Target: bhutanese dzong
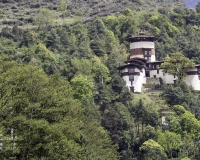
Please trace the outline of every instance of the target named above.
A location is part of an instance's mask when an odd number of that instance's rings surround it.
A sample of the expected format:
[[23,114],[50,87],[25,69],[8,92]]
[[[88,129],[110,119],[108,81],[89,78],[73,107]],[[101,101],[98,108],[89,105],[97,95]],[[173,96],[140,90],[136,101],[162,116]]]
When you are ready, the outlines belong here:
[[[121,72],[121,76],[125,81],[128,88],[133,92],[142,92],[142,85],[148,83],[150,83],[159,84],[161,79],[163,83],[170,84],[174,84],[177,79],[177,77],[173,75],[167,74],[163,74],[163,70],[161,68],[160,70],[160,65],[164,62],[162,61],[156,61],[155,44],[154,42],[158,39],[157,38],[153,36],[148,36],[143,33],[140,33],[139,35],[135,37],[127,38],[126,40],[130,42],[130,54],[125,62],[125,65],[119,66],[118,68]],[[187,71],[187,75],[185,81],[186,83],[194,88],[194,90],[200,90],[200,65],[195,65],[195,68],[190,69]]]

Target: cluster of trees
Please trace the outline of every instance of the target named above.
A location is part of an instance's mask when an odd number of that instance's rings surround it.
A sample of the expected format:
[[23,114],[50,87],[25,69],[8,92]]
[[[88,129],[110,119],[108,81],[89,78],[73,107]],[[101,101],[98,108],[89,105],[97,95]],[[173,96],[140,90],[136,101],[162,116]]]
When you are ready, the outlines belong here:
[[76,99],[76,96],[73,96],[74,92],[70,84],[65,78],[55,74],[51,76],[46,75],[42,69],[31,65],[20,65],[13,61],[11,57],[1,54],[0,59],[1,64],[0,67],[1,76],[0,81],[1,85],[0,89],[1,117],[1,145],[0,155],[1,159],[74,159],[111,159],[118,159],[118,155],[116,151],[117,146],[113,145],[112,144],[107,131],[102,127],[100,123],[94,120],[89,116],[84,114],[85,110],[82,106],[80,101]]
[[[116,16],[112,15],[102,18],[97,18],[87,23],[79,23],[72,25],[54,26],[53,16],[49,9],[41,9],[35,20],[38,29],[22,29],[15,25],[13,28],[6,27],[1,30],[0,37],[0,101],[1,105],[0,128],[2,145],[1,154],[1,159],[106,159],[114,159],[129,160],[142,159],[146,160],[155,159],[185,158],[198,159],[199,155],[199,121],[200,117],[198,97],[193,90],[183,83],[178,83],[174,86],[164,86],[161,96],[174,111],[169,117],[167,126],[160,126],[160,106],[152,102],[148,104],[141,99],[137,103],[135,98],[129,91],[117,70],[118,65],[126,59],[129,53],[129,43],[124,41],[126,37],[136,35],[142,30],[148,34],[152,34],[158,37],[156,44],[157,59],[161,60],[168,55],[175,59],[180,56],[180,52],[195,62],[199,62],[200,48],[198,44],[200,40],[199,27],[198,25],[200,14],[193,10],[178,8],[171,10],[166,8],[148,12],[133,13],[130,9],[126,9],[123,14]],[[59,10],[66,16],[65,8],[67,4],[63,0]],[[171,73],[180,76],[180,81],[184,76],[184,72],[175,72],[171,69]],[[187,67],[191,67],[195,63],[186,60]],[[170,69],[169,64],[165,63],[163,67]]]

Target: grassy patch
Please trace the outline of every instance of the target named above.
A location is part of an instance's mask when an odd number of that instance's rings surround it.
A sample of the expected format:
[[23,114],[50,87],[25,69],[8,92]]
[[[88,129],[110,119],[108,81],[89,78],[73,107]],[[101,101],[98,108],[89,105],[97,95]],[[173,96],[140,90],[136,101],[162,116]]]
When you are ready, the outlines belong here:
[[152,92],[148,92],[143,94],[134,94],[134,98],[133,103],[136,104],[138,103],[141,98],[143,100],[145,105],[149,105],[156,106],[154,107],[158,110],[164,109],[164,110],[168,108],[168,106],[165,101],[166,100],[162,100],[160,96],[158,95],[160,95],[160,91],[156,91]]
[[69,18],[71,17],[65,17],[67,18],[62,19],[64,18],[60,18],[56,20],[56,24],[58,25],[71,24],[75,23],[76,22],[81,20],[81,17],[73,17]]

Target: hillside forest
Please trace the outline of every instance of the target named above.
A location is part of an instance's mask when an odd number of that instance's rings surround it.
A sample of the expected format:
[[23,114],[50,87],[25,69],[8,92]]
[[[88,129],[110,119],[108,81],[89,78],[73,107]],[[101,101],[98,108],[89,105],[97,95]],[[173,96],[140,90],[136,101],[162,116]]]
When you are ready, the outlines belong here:
[[[157,60],[162,60],[166,57],[170,57],[174,53],[179,52],[197,64],[200,64],[200,1],[194,9],[188,9],[181,0],[152,1],[142,0],[54,0],[26,0],[0,0],[0,108],[0,159],[5,160],[140,160],[199,160],[200,154],[200,103],[199,94],[181,80],[173,85],[155,85],[143,86],[151,90],[140,94],[134,94],[129,91],[116,67],[123,64],[129,54],[129,43],[125,39],[143,32],[148,35],[155,35],[158,39],[155,43]],[[161,125],[161,115],[163,111],[170,113],[167,119],[167,125]]]

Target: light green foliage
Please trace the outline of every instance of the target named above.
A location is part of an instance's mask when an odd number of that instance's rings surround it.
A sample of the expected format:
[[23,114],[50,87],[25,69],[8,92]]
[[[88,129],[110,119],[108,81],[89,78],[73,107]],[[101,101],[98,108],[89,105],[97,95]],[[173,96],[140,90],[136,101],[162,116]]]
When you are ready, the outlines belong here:
[[96,56],[89,60],[87,59],[83,59],[83,58],[79,60],[75,58],[71,60],[72,65],[78,70],[77,73],[85,75],[94,79],[98,82],[108,82],[110,81],[109,72],[108,68],[103,64],[99,58]]
[[108,27],[108,29],[113,31],[118,23],[119,23],[118,20],[118,18],[116,16],[112,15],[107,17],[105,22]]
[[175,114],[170,116],[169,119],[169,127],[170,131],[171,131],[182,136],[182,147],[179,148],[180,152],[180,157],[185,158],[183,157],[188,157],[192,159],[199,159],[196,157],[199,157],[199,142],[198,144],[200,137],[199,131],[200,129],[200,121],[196,119],[194,115],[188,111],[182,106],[178,105],[175,105],[173,109],[174,109]]
[[62,17],[64,18],[66,16],[67,10],[67,4],[66,0],[60,0],[60,4],[58,8],[59,9],[57,10],[62,12]]
[[92,73],[94,77],[97,81],[101,81],[104,82],[102,81],[109,82],[111,79],[109,73],[109,71],[107,67],[102,63],[98,57],[94,57],[92,60],[93,66],[93,73]]
[[38,14],[35,20],[36,24],[38,25],[39,29],[44,31],[46,30],[48,26],[53,26],[55,22],[55,20],[54,15],[52,11],[46,8],[42,8]]
[[152,139],[148,139],[150,140],[144,142],[140,148],[141,154],[142,152],[142,156],[141,156],[143,160],[159,160],[157,159],[167,160],[167,157],[162,146],[153,140]]
[[80,101],[92,98],[93,94],[94,84],[91,78],[86,76],[80,75],[75,76],[71,81],[71,84],[74,91],[74,98],[77,99],[82,100]]
[[190,158],[186,157],[185,158],[181,158],[181,160],[192,160]]
[[169,155],[169,157],[173,158],[172,157],[172,153],[174,150],[178,150],[182,145],[182,141],[181,136],[180,134],[175,134],[177,133],[172,132],[165,130],[167,131],[162,132],[156,131],[158,132],[157,134],[158,138],[157,136],[157,141],[164,149]]
[[172,75],[174,75],[178,77],[178,80],[184,80],[184,79],[186,76],[186,71],[191,68],[193,68],[195,64],[194,63],[194,62],[186,57],[181,53],[177,52],[178,53],[174,53],[169,57],[165,57],[165,59],[164,63],[161,64],[160,68],[164,70],[163,71],[164,73],[168,73]]
[[155,27],[153,27],[151,28],[154,36],[159,36],[161,32],[159,28]]
[[128,16],[133,16],[133,13],[129,8],[125,10],[123,14],[123,15]]
[[36,55],[44,62],[46,60],[48,60],[53,61],[55,58],[54,54],[49,50],[48,50],[44,44],[39,43],[37,46],[36,50],[35,51]]
[[176,117],[179,119],[179,123],[181,124],[182,131],[181,129],[182,135],[184,132],[189,134],[193,137],[191,138],[200,138],[200,132],[199,134],[200,126],[200,121],[196,119],[194,115],[190,112],[185,110],[181,105],[181,107],[177,105],[175,105],[174,108],[175,112],[180,116]]
[[172,37],[175,36],[176,32],[177,34],[178,32],[179,31],[177,27],[173,26],[170,22],[167,16],[163,15],[162,15],[158,14],[160,15],[155,15],[150,18],[149,21],[151,24],[158,28],[162,27],[161,26],[165,27],[166,31],[167,31],[168,35]]

